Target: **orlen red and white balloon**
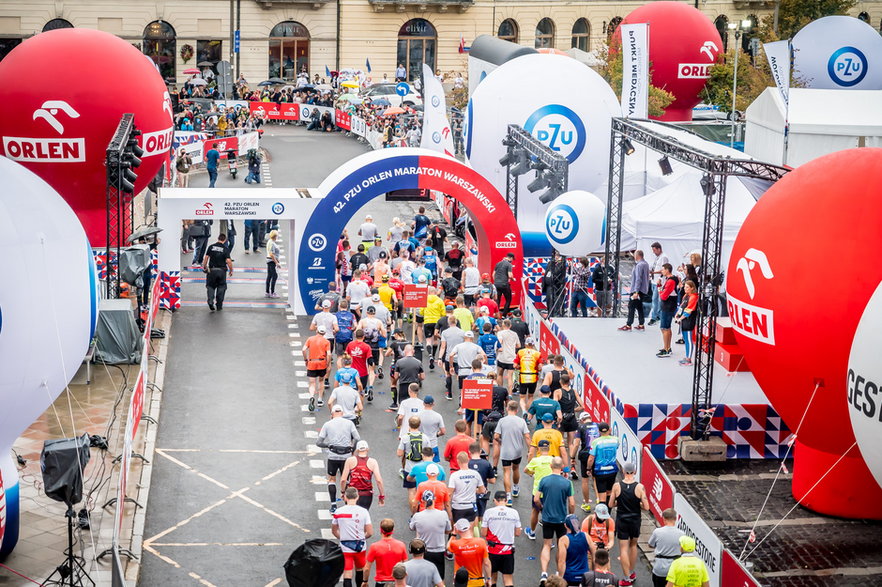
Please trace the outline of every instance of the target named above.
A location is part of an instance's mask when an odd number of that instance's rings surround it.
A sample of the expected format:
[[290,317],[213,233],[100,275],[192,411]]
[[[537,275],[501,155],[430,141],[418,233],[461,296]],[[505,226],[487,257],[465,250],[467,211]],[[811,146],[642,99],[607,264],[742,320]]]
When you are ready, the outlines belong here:
[[882,489],[875,481],[856,446],[849,419],[847,379],[849,357],[859,322],[869,299],[882,281],[882,265],[873,261],[873,252],[882,247],[882,202],[877,193],[882,178],[882,149],[865,148],[840,151],[814,160],[797,168],[769,189],[750,212],[736,238],[726,277],[728,308],[737,339],[749,367],[772,404],[793,431],[802,422],[796,441],[792,493],[802,504],[818,512],[844,517],[882,519]]
[[[657,1],[645,4],[632,12],[623,20],[623,24],[649,23],[649,54],[653,84],[674,94],[676,98],[667,108],[660,120],[675,121],[688,121],[692,119],[692,108],[701,101],[700,94],[709,76],[709,70],[723,49],[722,41],[716,28],[706,15],[688,4],[671,1]],[[611,51],[617,52],[621,44],[621,32],[617,29]]]
[[173,136],[171,101],[161,76],[145,57],[129,43],[109,33],[72,27],[41,33],[23,42],[0,62],[0,101],[4,106],[0,120],[1,154],[26,166],[54,187],[75,211],[93,244],[100,247],[106,240],[105,190],[106,182],[105,152],[123,113],[134,113],[136,125],[143,133],[139,141],[145,153],[137,173],[136,192],[145,189],[167,157]]
[[882,404],[882,352],[882,283],[880,283],[863,312],[852,343],[846,382],[848,407],[852,428],[861,453],[878,483],[882,486]]

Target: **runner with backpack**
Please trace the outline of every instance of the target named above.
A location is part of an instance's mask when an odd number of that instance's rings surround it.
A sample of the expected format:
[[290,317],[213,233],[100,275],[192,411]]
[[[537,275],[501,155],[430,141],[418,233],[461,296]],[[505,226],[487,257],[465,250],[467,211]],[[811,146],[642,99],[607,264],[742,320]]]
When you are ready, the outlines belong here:
[[422,451],[424,444],[427,445],[427,441],[425,436],[420,430],[421,422],[419,416],[411,416],[408,420],[408,431],[400,437],[397,451],[397,455],[401,460],[402,467],[400,471],[400,475],[403,481],[403,487],[408,490],[409,502],[413,505],[416,491],[416,485],[415,481],[410,481],[406,478],[415,465],[422,461],[424,458]]

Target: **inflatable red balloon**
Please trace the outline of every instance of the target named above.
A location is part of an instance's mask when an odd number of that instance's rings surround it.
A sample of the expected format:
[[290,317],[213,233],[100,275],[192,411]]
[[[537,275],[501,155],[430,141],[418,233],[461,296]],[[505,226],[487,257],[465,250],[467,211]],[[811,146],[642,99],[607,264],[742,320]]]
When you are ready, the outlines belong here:
[[[692,108],[701,101],[700,94],[709,76],[709,70],[723,49],[722,41],[716,28],[706,15],[690,5],[672,1],[658,1],[648,3],[634,10],[623,20],[622,24],[649,23],[649,57],[651,65],[653,85],[671,92],[677,98],[667,108],[660,120],[675,121],[692,121]],[[617,51],[621,44],[621,32],[616,30],[613,50]]]
[[837,152],[812,161],[791,172],[765,193],[746,219],[734,243],[726,281],[729,312],[747,363],[765,393],[792,431],[799,427],[794,455],[793,494],[803,505],[821,513],[843,517],[882,519],[882,492],[856,447],[848,410],[847,371],[852,342],[865,307],[882,279],[882,265],[875,261],[875,252],[882,247],[882,205],[877,188],[882,182],[882,149],[863,148]]
[[41,33],[23,42],[0,62],[0,101],[4,106],[0,120],[1,154],[20,163],[44,179],[67,201],[82,222],[91,243],[98,247],[106,242],[105,190],[106,182],[105,152],[123,113],[134,113],[136,126],[143,132],[139,142],[145,154],[137,171],[136,193],[147,186],[167,158],[173,136],[172,107],[164,82],[154,66],[131,44],[111,34],[95,30],[75,28]]

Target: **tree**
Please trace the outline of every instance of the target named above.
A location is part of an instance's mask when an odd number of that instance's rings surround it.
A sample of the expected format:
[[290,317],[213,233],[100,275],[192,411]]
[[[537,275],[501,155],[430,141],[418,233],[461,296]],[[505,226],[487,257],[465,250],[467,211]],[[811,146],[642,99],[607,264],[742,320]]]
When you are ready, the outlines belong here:
[[752,65],[750,54],[742,51],[732,43],[729,50],[724,54],[719,55],[717,61],[709,70],[710,76],[702,93],[703,101],[709,104],[717,105],[722,112],[731,112],[732,106],[735,50],[740,50],[736,104],[736,110],[742,112],[768,87],[775,85],[763,51],[758,52]]
[[844,15],[857,4],[856,0],[780,0],[778,7],[778,25],[777,32],[774,31],[774,15],[763,16],[760,28],[760,38],[765,42],[781,39],[791,39],[799,30],[812,21],[829,15]]
[[[599,73],[610,85],[618,98],[621,99],[621,92],[623,73],[623,61],[622,52],[615,47],[611,48],[606,43],[599,52],[598,56],[604,65],[599,67]],[[652,85],[652,64],[649,63],[649,75],[648,112],[651,117],[659,117],[663,115],[667,107],[675,100],[675,96],[671,93]]]

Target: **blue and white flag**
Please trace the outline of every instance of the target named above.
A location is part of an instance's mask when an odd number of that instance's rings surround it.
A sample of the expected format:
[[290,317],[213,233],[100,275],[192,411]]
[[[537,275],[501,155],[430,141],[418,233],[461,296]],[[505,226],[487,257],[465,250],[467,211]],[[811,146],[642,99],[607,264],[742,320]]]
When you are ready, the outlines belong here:
[[784,40],[775,42],[763,44],[763,48],[769,63],[771,74],[786,106],[789,101],[791,59],[790,40]]
[[420,147],[441,152],[454,157],[454,147],[450,124],[447,116],[445,95],[441,82],[435,77],[431,68],[423,63],[423,98],[424,104],[422,133]]

